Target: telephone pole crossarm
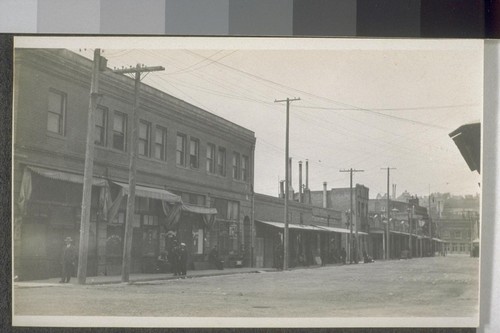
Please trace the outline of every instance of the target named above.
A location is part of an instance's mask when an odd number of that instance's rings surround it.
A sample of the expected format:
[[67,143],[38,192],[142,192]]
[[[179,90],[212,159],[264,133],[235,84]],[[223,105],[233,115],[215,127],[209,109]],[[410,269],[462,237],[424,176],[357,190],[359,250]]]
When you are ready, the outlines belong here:
[[139,67],[134,67],[118,69],[113,70],[114,73],[119,74],[128,74],[140,72],[147,72],[162,71],[166,69],[162,66],[143,67],[137,66]]
[[288,98],[286,99],[280,100],[276,100],[274,101],[275,103],[288,102],[298,101],[302,99],[298,98]]

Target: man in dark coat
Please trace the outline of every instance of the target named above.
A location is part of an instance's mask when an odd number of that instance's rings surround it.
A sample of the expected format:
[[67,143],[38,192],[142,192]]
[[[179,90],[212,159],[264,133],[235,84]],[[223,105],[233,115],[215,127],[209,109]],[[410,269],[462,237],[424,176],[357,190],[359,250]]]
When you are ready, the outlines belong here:
[[213,264],[218,270],[223,270],[223,265],[219,257],[218,248],[216,244],[213,249],[210,251],[209,256],[209,262]]
[[168,259],[170,261],[172,269],[174,276],[180,275],[179,262],[179,248],[178,244],[176,240],[173,240],[173,245],[169,254]]
[[340,255],[341,253],[341,260],[344,265],[346,264],[346,258],[347,254],[345,249],[346,248],[342,247],[341,251]]
[[62,275],[60,283],[69,283],[69,282],[74,271],[77,256],[75,247],[73,246],[71,237],[66,237],[64,241],[65,241],[66,245],[63,249],[61,259],[62,271]]
[[183,278],[186,276],[187,264],[187,252],[185,243],[181,243],[180,245],[179,252],[179,264],[180,274]]

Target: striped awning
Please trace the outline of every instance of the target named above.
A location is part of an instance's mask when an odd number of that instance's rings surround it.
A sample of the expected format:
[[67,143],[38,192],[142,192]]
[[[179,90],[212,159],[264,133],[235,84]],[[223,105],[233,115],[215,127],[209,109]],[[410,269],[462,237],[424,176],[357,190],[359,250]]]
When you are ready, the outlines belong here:
[[217,214],[217,210],[216,208],[212,208],[183,203],[182,208],[183,211],[186,211],[191,213],[202,214],[213,215]]
[[[28,166],[27,168],[34,173],[39,175],[50,179],[57,180],[65,181],[74,183],[83,184],[84,180],[83,175],[75,174],[67,172],[44,168],[40,167]],[[93,177],[92,182],[93,186],[106,186],[106,180]]]
[[432,240],[439,242],[447,242],[443,240],[438,238],[432,238]]
[[[317,226],[316,224],[316,227],[323,229],[330,232],[343,233],[349,234],[350,233],[350,229],[344,228],[333,227],[321,226]],[[358,231],[358,234],[361,235],[368,235],[368,233],[364,232]],[[355,232],[357,231],[353,230],[353,234],[357,233]]]
[[[141,185],[135,185],[135,195],[141,197],[161,200],[170,203],[182,203],[181,197],[166,190],[157,188],[143,186]],[[113,181],[113,183],[123,188],[123,195],[128,195],[129,191],[129,184]]]
[[[315,231],[325,232],[326,230],[323,229],[312,225],[294,224],[289,223],[288,225],[289,229]],[[284,229],[284,224],[283,222],[265,221],[260,220],[256,220],[256,222],[262,223],[268,225],[278,228]]]

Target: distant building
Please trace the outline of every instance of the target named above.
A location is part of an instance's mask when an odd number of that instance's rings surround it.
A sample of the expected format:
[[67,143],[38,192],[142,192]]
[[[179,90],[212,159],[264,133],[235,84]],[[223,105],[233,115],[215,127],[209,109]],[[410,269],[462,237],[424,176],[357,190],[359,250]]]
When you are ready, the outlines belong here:
[[442,239],[446,242],[445,249],[448,254],[473,254],[474,249],[478,251],[480,240],[480,223],[479,219],[480,207],[480,199],[478,194],[474,195],[459,196],[446,193],[435,193],[431,195],[429,204],[429,196],[423,199],[431,208],[431,216],[439,231]]
[[[346,246],[347,235],[349,231],[342,222],[342,212],[331,209],[326,209],[295,201],[289,201],[289,257],[290,267],[312,265],[338,262],[338,256],[342,247]],[[256,238],[255,255],[257,267],[278,267],[281,262],[277,258],[279,254],[277,249],[283,246],[284,218],[284,199],[261,194],[255,194],[255,210]]]
[[[441,243],[438,232],[435,227],[432,229],[430,220],[428,215],[427,208],[420,206],[419,198],[409,195],[404,194],[398,197],[407,201],[393,200],[389,200],[389,214],[387,214],[387,196],[369,200],[369,206],[370,236],[372,240],[373,251],[377,259],[386,257],[387,228],[389,231],[389,241],[390,259],[398,258],[408,255],[412,257],[420,257],[433,255],[433,251],[438,253],[441,248]],[[410,236],[412,241],[410,247]]]
[[359,260],[366,254],[373,256],[369,242],[370,242],[366,235],[369,231],[368,216],[369,189],[363,185],[357,184],[353,187],[352,194],[352,221],[350,221],[351,217],[351,188],[335,188],[327,189],[327,184],[324,183],[323,191],[309,191],[308,194],[311,204],[318,207],[334,209],[342,212],[342,223],[348,228],[352,228],[354,237],[357,229],[359,238],[356,243]]

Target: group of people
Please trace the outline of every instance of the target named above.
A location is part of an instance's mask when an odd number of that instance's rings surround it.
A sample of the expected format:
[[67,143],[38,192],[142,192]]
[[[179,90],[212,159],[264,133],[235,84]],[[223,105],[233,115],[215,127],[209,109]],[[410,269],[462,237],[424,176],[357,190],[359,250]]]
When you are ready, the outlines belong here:
[[347,257],[347,253],[345,248],[343,246],[340,251],[338,250],[334,247],[333,246],[330,250],[329,257],[329,262],[335,264],[346,264]]
[[186,244],[182,243],[178,244],[177,240],[174,240],[172,248],[168,255],[168,261],[170,262],[174,276],[178,276],[185,277],[187,269],[187,253]]

